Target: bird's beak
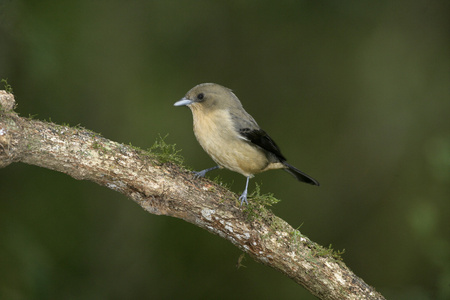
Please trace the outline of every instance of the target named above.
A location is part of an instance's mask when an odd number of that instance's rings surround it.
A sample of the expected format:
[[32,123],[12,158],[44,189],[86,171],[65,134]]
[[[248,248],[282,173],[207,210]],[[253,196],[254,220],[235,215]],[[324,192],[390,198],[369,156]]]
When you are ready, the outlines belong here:
[[174,106],[186,106],[191,104],[195,102],[186,98],[183,98],[180,100],[175,103],[174,102]]

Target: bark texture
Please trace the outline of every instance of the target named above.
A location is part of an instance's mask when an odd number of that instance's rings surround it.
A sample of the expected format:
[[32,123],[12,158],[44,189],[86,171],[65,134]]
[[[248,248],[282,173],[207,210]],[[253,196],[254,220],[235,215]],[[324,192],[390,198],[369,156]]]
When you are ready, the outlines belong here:
[[195,179],[191,173],[174,163],[161,161],[161,155],[151,153],[112,141],[84,128],[71,127],[20,117],[13,110],[15,105],[13,95],[0,90],[0,168],[15,162],[21,162],[46,168],[65,173],[79,180],[89,180],[124,194],[152,214],[165,215],[179,218],[203,228],[228,240],[257,261],[276,269],[303,286],[320,299],[385,299],[381,295],[346,267],[344,263],[336,258],[332,251],[313,242],[262,206],[254,201],[247,207],[240,207],[236,194],[213,182],[205,179]]

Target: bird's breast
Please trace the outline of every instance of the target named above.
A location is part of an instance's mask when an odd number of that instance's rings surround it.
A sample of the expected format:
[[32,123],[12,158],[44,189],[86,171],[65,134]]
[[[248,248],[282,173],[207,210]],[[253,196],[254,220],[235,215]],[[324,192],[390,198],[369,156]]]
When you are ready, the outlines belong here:
[[269,162],[265,152],[260,148],[243,139],[236,130],[230,114],[225,110],[214,111],[207,113],[196,113],[193,109],[194,129],[195,136],[202,147],[212,158],[215,162],[221,166],[242,174],[245,176],[252,176],[252,175],[274,167]]

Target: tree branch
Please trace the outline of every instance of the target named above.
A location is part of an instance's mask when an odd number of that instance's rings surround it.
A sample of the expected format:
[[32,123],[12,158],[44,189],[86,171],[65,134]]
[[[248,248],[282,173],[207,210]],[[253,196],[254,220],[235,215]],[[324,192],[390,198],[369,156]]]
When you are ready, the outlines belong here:
[[223,187],[205,179],[199,180],[194,178],[190,172],[171,162],[163,163],[157,155],[109,140],[89,130],[71,127],[20,117],[13,110],[15,105],[13,95],[0,90],[0,167],[5,167],[14,162],[21,162],[46,168],[65,173],[76,179],[92,181],[126,195],[151,214],[172,216],[194,224],[226,239],[260,263],[273,267],[303,286],[320,299],[385,299],[381,295],[354,274],[336,256],[334,252],[313,242],[259,204],[255,200],[247,207],[239,207],[236,195]]

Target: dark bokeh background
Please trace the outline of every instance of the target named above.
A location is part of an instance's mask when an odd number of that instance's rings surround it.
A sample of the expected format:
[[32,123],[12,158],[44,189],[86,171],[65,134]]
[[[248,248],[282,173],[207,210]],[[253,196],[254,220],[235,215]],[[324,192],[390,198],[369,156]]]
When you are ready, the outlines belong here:
[[[6,78],[13,87],[20,114],[59,123],[80,124],[113,140],[148,149],[160,133],[181,149],[187,165],[195,169],[210,167],[213,163],[196,142],[192,132],[192,118],[189,109],[172,106],[192,87],[201,82],[216,82],[233,89],[248,111],[277,142],[291,163],[319,180],[323,186],[318,188],[298,183],[283,171],[273,171],[258,175],[251,183],[261,182],[263,192],[271,192],[282,200],[273,211],[315,241],[345,251],[344,260],[355,273],[390,299],[450,299],[450,1],[222,1],[0,1],[0,78]],[[148,214],[124,196],[89,182],[77,181],[65,175],[25,164],[14,164],[0,170],[0,299],[7,299],[276,299],[314,299],[307,291],[276,271],[247,259],[240,270],[235,268],[240,252],[228,242],[181,220]],[[245,182],[244,176],[227,171],[215,171],[236,191],[241,192]]]

